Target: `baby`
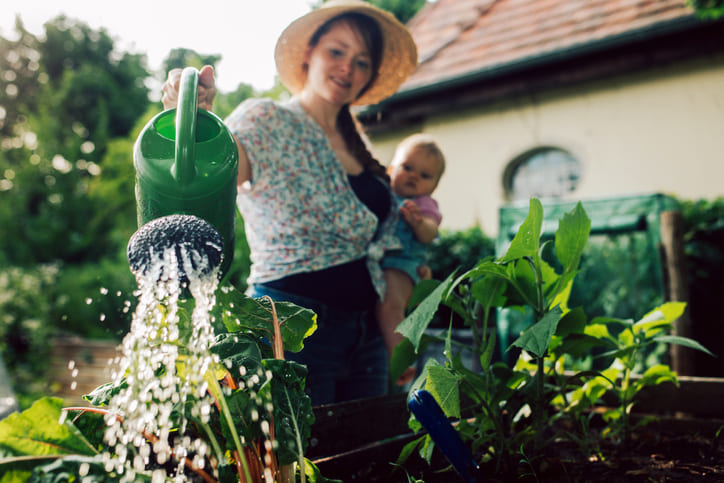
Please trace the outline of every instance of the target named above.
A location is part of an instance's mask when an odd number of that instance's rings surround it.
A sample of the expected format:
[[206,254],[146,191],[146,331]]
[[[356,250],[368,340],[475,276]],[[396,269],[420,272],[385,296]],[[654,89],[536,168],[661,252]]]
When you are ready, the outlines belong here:
[[[386,284],[384,299],[378,306],[377,313],[381,331],[390,357],[396,345],[403,340],[403,336],[395,332],[396,327],[405,317],[405,311],[409,303],[415,284],[419,281],[418,268],[426,263],[426,246],[438,236],[438,227],[442,218],[436,201],[430,196],[436,188],[445,168],[445,161],[441,150],[430,136],[423,134],[415,134],[405,139],[398,145],[388,171],[391,179],[391,187],[396,196],[401,217],[397,233],[403,249],[387,252],[382,262]],[[414,368],[409,368],[396,383],[402,385],[410,381],[414,375]]]

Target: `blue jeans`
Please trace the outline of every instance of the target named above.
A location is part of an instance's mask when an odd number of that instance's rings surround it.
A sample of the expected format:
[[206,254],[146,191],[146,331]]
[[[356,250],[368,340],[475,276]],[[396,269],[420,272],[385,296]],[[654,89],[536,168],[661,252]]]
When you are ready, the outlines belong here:
[[348,400],[385,395],[389,388],[388,361],[386,350],[373,310],[365,311],[347,311],[326,305],[312,299],[285,292],[259,284],[248,287],[247,295],[257,298],[267,295],[275,301],[286,301],[314,311],[317,315],[318,329],[304,341],[304,349],[298,353],[285,352],[285,358],[296,361],[307,366],[309,373],[306,379],[306,391],[315,406]]

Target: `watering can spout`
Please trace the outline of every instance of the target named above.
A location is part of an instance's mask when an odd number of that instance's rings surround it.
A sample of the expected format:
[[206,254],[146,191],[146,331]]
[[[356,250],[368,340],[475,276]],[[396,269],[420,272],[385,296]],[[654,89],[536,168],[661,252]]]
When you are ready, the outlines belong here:
[[238,151],[233,136],[220,119],[212,113],[197,107],[197,95],[200,74],[195,68],[185,68],[181,76],[178,105],[157,115],[144,127],[134,146],[134,166],[136,170],[136,194],[138,223],[139,227],[157,218],[177,214],[193,215],[210,223],[222,237],[224,254],[221,272],[226,274],[233,257],[235,236],[234,231],[236,215],[236,181],[238,169]]
[[[137,230],[131,238],[127,247],[127,255],[131,270],[136,276],[152,273],[155,264],[163,264],[166,250],[173,250],[176,262],[177,278],[182,283],[188,283],[191,274],[204,275],[211,273],[219,267],[223,257],[221,236],[210,223],[191,215],[169,215],[150,221]],[[165,267],[161,266],[155,269],[160,273]]]

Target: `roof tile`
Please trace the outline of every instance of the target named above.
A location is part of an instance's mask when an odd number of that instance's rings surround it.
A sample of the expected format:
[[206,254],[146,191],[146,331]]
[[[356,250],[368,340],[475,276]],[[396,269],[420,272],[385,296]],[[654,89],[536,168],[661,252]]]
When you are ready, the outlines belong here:
[[671,20],[692,15],[692,9],[686,5],[686,0],[438,0],[429,4],[409,22],[408,26],[418,46],[419,64],[416,70],[403,86],[402,90],[435,83],[494,67],[583,45]]

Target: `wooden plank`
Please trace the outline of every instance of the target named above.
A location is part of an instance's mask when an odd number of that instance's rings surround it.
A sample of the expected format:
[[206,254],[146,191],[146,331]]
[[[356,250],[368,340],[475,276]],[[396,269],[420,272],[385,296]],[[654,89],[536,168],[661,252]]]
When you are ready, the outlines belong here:
[[89,404],[83,400],[82,396],[91,392],[100,385],[110,382],[111,362],[120,355],[119,343],[115,341],[86,340],[79,337],[59,337],[53,341],[53,345],[50,357],[51,368],[49,376],[49,388],[52,395],[64,399],[66,404],[88,406]]
[[670,382],[642,389],[637,397],[637,402],[633,410],[637,412],[649,412],[657,414],[663,414],[686,413],[698,417],[724,419],[724,378],[709,378],[686,376],[679,376],[679,388]]
[[[689,303],[689,294],[687,276],[687,263],[683,238],[684,228],[683,218],[680,211],[665,211],[660,214],[660,229],[663,257],[663,265],[666,284],[667,300]],[[694,364],[695,358],[695,350],[676,344],[671,344],[669,351],[672,369],[680,375],[696,375]],[[687,309],[674,323],[674,335],[690,338],[693,336],[692,320],[690,316],[690,310]]]
[[312,427],[310,446],[307,452],[308,458],[318,458],[340,453],[389,438],[397,437],[411,432],[407,425],[409,414],[406,404],[407,393],[400,393],[388,396],[350,401],[336,404],[318,406],[314,408],[316,420]]

